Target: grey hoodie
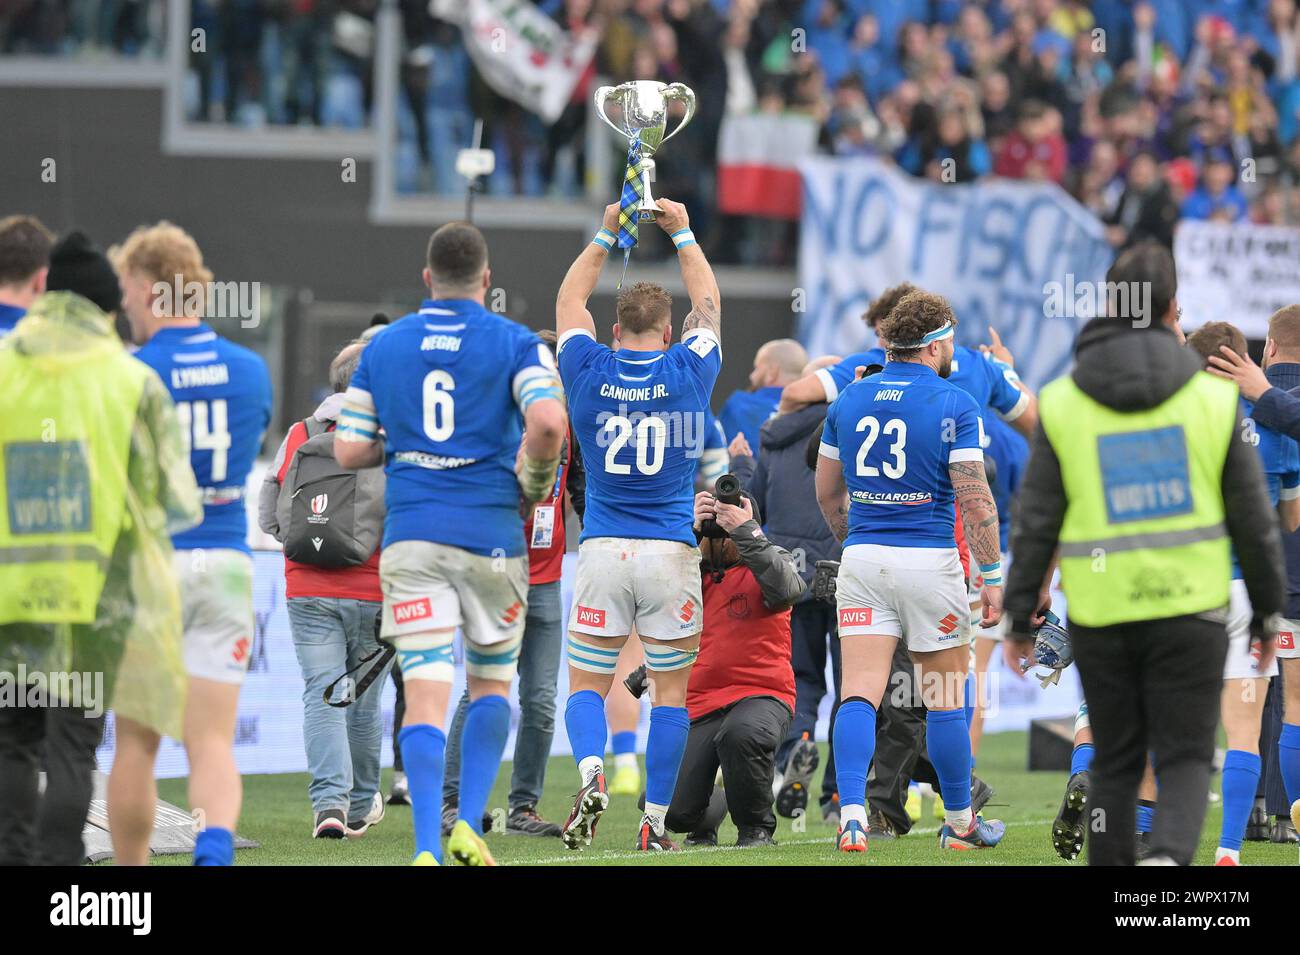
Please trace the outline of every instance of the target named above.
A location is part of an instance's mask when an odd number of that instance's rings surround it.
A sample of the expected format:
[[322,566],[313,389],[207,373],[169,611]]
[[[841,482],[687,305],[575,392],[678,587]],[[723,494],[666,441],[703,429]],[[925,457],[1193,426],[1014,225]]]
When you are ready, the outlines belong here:
[[[1097,402],[1119,411],[1140,411],[1162,404],[1203,369],[1200,357],[1161,325],[1141,330],[1115,319],[1101,318],[1090,321],[1081,331],[1075,345],[1076,364],[1071,374],[1077,386]],[[1286,595],[1280,532],[1256,452],[1245,438],[1230,441],[1222,478],[1226,526],[1240,564],[1257,622],[1283,609]],[[1027,635],[1029,615],[1034,611],[1040,584],[1053,558],[1066,505],[1059,461],[1040,424],[1031,443],[1031,452],[1013,520],[1012,561],[1004,600],[1013,633]]]

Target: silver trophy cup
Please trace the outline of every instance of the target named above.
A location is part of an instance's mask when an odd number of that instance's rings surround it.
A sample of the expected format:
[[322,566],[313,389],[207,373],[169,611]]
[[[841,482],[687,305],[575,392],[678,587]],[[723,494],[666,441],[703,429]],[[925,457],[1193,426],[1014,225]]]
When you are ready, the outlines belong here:
[[[655,81],[632,81],[615,87],[603,86],[595,90],[595,105],[597,112],[606,123],[630,141],[640,135],[639,146],[642,159],[643,179],[643,197],[638,208],[638,217],[641,221],[652,220],[660,210],[651,193],[655,164],[652,158],[661,144],[682,130],[692,119],[696,109],[696,94],[681,82],[668,85]],[[671,133],[666,134],[669,104],[675,101],[682,103],[686,111]],[[612,102],[617,103],[621,110],[620,123],[613,122],[606,113],[606,106]]]

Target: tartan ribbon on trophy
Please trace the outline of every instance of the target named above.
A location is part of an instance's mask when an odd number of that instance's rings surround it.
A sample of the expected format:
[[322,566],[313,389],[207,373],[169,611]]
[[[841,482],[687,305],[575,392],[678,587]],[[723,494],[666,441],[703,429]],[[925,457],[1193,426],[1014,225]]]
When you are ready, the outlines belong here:
[[624,250],[624,261],[617,288],[621,289],[623,279],[625,276],[631,250],[638,242],[638,229],[639,207],[644,196],[643,158],[640,147],[640,136],[637,135],[630,140],[627,169],[620,197],[620,204],[618,224],[617,245]]
[[628,251],[637,244],[639,207],[644,196],[643,161],[640,145],[640,135],[630,139],[627,168],[620,198],[617,245]]

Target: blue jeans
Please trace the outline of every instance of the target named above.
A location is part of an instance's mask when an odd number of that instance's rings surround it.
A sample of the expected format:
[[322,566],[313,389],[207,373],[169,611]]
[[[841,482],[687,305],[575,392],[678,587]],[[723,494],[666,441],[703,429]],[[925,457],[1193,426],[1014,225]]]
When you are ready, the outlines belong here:
[[[512,809],[524,806],[536,806],[542,795],[545,773],[555,727],[557,680],[564,639],[564,632],[560,581],[530,586],[524,635],[518,665],[521,716],[517,732],[508,805]],[[446,749],[444,801],[458,800],[461,738],[470,700],[467,689],[459,703],[452,721]]]
[[381,698],[382,678],[355,702],[346,708],[331,707],[322,700],[323,692],[328,685],[378,647],[375,627],[382,603],[345,598],[297,597],[287,600],[291,630],[304,681],[304,736],[310,780],[309,795],[314,812],[341,808],[353,822],[367,815],[380,783],[380,754],[382,730]]

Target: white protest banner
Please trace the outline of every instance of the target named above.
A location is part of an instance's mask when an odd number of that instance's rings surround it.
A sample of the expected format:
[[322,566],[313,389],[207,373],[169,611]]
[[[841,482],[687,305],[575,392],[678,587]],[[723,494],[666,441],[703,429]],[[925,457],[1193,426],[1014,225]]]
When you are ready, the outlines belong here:
[[1183,313],[1182,324],[1187,332],[1211,321],[1227,321],[1238,327],[1248,338],[1266,338],[1269,315],[1283,306],[1300,303],[1300,229],[1244,223],[1231,224],[1184,219],[1176,230],[1174,251],[1178,278],[1178,301]]
[[594,30],[581,35],[568,32],[528,0],[431,0],[429,7],[433,16],[460,25],[464,43],[476,67],[487,83],[499,94],[521,104],[548,123],[556,122],[571,98],[575,87],[594,55],[598,38]]
[[801,163],[804,187],[798,274],[804,309],[798,333],[811,355],[854,353],[877,344],[860,317],[872,299],[887,288],[904,281],[946,296],[958,314],[958,340],[971,347],[988,340],[987,327],[995,327],[1014,356],[1021,376],[1035,389],[1070,369],[1072,344],[1079,328],[1097,312],[1096,302],[1113,255],[1098,220],[1056,185],[993,179],[973,184],[943,184],[911,177],[880,160],[818,158]]

